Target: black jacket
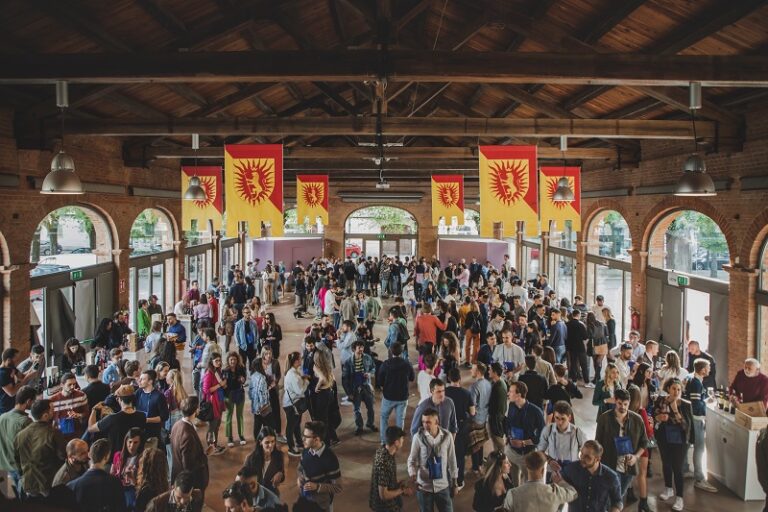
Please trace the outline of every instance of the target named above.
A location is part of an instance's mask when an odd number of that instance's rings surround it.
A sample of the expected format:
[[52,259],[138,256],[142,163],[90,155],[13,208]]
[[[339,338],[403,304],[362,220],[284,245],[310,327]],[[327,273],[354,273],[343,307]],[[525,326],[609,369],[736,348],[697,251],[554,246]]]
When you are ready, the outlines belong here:
[[400,401],[407,400],[409,395],[409,382],[413,381],[415,377],[413,369],[409,362],[401,357],[391,357],[381,364],[377,373],[376,380],[377,385],[381,387],[383,391],[383,397],[392,401]]
[[568,352],[576,354],[586,352],[586,347],[584,342],[588,337],[586,325],[579,320],[571,319],[566,324],[567,332],[566,343],[565,345]]
[[122,485],[119,479],[102,470],[90,469],[80,477],[67,484],[68,488],[72,491],[79,510],[83,512],[122,512],[126,510],[124,493]]
[[541,409],[543,409],[543,402],[548,390],[548,381],[534,370],[528,370],[518,377],[518,380],[525,383],[528,389],[526,398],[527,400]]

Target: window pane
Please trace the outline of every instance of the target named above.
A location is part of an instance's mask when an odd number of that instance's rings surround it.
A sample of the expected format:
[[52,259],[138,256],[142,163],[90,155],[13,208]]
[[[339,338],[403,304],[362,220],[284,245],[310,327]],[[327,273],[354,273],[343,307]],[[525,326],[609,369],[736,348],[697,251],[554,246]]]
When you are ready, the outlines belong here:
[[131,255],[135,256],[149,254],[169,250],[173,248],[173,233],[170,221],[164,213],[158,210],[152,209],[146,209],[135,219],[131,231],[129,245],[132,249]]
[[[601,265],[596,265],[596,290],[595,295],[602,295],[604,298],[604,306],[609,307],[616,321],[617,326],[616,331],[617,339],[621,334],[621,327],[623,324],[623,298],[624,293],[623,286],[623,270],[611,268]],[[590,306],[594,303],[594,301],[587,304]],[[602,317],[597,319],[603,321]]]
[[702,350],[707,351],[709,343],[709,325],[710,297],[708,293],[689,288],[685,288],[685,314],[687,334],[687,339],[699,341]]
[[564,222],[565,226],[561,227],[563,223],[553,223],[558,228],[550,230],[549,239],[550,246],[572,250],[576,250],[576,233],[572,228],[572,221],[569,220]]
[[655,267],[687,273],[706,278],[728,281],[729,277],[723,266],[729,264],[730,258],[727,242],[719,227],[711,218],[698,212],[688,210],[671,214],[659,223],[652,234],[649,253],[649,264]]
[[630,258],[628,250],[632,245],[632,241],[628,226],[624,218],[617,211],[606,211],[601,213],[591,222],[587,235],[587,253],[604,257],[617,259],[628,262]]
[[443,235],[471,235],[478,236],[480,219],[479,212],[471,209],[465,208],[464,213],[464,224],[460,225],[455,217],[448,219],[441,218],[440,224],[438,226],[438,234]]
[[525,246],[526,262],[527,266],[525,270],[527,273],[524,278],[528,280],[535,279],[540,270],[540,259],[539,261],[540,250],[538,247],[534,248]]

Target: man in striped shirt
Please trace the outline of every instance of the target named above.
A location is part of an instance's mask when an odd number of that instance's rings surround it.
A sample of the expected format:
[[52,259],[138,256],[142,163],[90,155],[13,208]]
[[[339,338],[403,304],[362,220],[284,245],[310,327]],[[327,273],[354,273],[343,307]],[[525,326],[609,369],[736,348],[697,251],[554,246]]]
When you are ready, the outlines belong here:
[[88,405],[87,397],[84,392],[77,388],[77,381],[75,375],[71,373],[64,373],[61,378],[61,390],[49,398],[53,409],[53,416],[54,422],[58,427],[65,439],[68,441],[72,439],[81,437],[87,427],[87,423],[90,413]]

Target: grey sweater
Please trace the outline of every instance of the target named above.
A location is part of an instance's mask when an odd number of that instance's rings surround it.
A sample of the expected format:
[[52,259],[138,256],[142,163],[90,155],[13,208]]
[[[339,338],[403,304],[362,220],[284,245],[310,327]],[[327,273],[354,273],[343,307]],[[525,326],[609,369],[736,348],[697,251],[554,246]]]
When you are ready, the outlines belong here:
[[[417,482],[420,490],[432,493],[441,491],[449,487],[452,481],[456,479],[458,472],[453,437],[447,430],[439,427],[438,435],[434,438],[422,428],[412,439],[411,451],[408,460],[408,472],[410,476],[417,476]],[[433,454],[442,459],[442,478],[430,480],[427,460]]]

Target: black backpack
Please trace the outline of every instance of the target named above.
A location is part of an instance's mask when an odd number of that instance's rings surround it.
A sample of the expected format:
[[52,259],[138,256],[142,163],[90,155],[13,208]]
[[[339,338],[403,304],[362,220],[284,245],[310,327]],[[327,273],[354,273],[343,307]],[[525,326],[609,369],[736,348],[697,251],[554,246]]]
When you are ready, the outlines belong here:
[[402,344],[406,345],[410,338],[410,336],[406,327],[406,326],[399,322],[397,322],[398,333],[397,336],[397,341]]

